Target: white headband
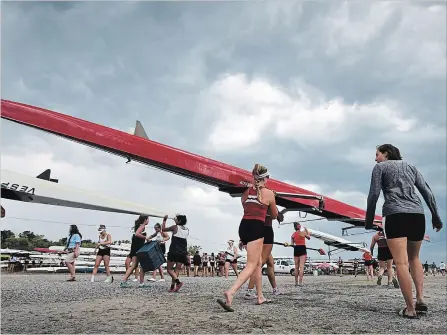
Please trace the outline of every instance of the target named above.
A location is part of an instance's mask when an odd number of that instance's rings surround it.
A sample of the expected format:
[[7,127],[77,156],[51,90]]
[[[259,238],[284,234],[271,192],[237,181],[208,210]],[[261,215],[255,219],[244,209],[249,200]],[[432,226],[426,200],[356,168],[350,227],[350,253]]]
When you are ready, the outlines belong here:
[[264,173],[259,175],[258,174],[254,174],[254,177],[259,180],[260,179],[262,179],[270,176],[268,171]]

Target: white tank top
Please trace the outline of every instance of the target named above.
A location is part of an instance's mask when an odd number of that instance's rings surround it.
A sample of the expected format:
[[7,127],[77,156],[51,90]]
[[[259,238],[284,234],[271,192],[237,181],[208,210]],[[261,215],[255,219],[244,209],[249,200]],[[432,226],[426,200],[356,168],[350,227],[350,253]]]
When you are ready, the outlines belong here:
[[[99,236],[99,243],[105,242],[107,240],[108,234],[106,234],[105,238],[102,238],[100,234]],[[101,245],[100,244],[99,249],[103,249],[110,248],[110,244],[105,244],[107,245]]]
[[161,233],[162,232],[158,232],[156,236],[151,240],[156,241],[160,242],[163,241],[164,238],[163,237]]

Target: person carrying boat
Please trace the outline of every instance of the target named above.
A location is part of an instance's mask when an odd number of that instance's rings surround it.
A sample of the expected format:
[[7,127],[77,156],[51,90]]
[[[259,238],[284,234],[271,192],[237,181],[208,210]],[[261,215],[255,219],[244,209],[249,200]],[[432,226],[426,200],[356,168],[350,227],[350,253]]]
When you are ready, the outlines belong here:
[[[281,295],[277,287],[276,282],[274,267],[274,260],[272,254],[273,245],[274,241],[274,233],[272,225],[272,219],[268,210],[265,220],[264,229],[264,237],[262,253],[262,266],[267,263],[267,276],[272,287],[274,295]],[[254,282],[254,278],[253,274],[250,278],[245,298],[248,299],[255,297],[256,299],[256,295],[253,295]],[[278,212],[277,218],[278,222],[282,222],[284,218],[282,213]]]
[[172,241],[167,256],[167,271],[172,279],[171,286],[168,292],[178,292],[184,283],[179,281],[180,271],[187,261],[186,257],[188,252],[187,247],[187,239],[189,235],[189,230],[185,226],[187,222],[186,216],[177,214],[174,218],[175,225],[166,228],[166,222],[168,218],[168,214],[164,217],[162,225],[162,232],[172,232]]
[[[149,217],[146,215],[140,215],[138,219],[135,221],[134,228],[134,233],[132,237],[130,254],[129,255],[131,259],[132,264],[127,270],[119,287],[129,287],[132,285],[128,282],[128,278],[137,267],[139,263],[136,253],[144,244],[146,240],[146,235],[145,229],[149,221]],[[144,282],[144,271],[140,270],[140,282],[139,287],[145,287]]]
[[303,282],[304,270],[307,254],[306,239],[310,240],[310,234],[307,228],[302,227],[299,222],[294,222],[294,227],[295,231],[291,237],[291,244],[294,249],[295,273],[295,286],[301,286]]
[[94,282],[95,275],[96,275],[99,267],[102,261],[104,262],[104,266],[106,271],[107,277],[105,281],[107,283],[113,282],[113,276],[111,276],[110,265],[111,248],[110,247],[112,243],[112,239],[111,235],[106,230],[106,225],[100,225],[98,229],[99,235],[98,241],[97,245],[95,249],[98,249],[96,256],[95,264],[93,269],[91,278],[91,282]]
[[386,239],[384,235],[383,231],[378,231],[372,238],[370,248],[372,256],[373,254],[374,248],[377,243],[378,249],[378,253],[377,258],[379,262],[379,271],[378,276],[377,285],[381,285],[382,279],[383,274],[385,270],[385,266],[386,264],[388,280],[388,285],[393,284],[395,288],[399,288],[398,280],[394,277],[393,262],[393,258],[391,253],[388,247]]
[[278,214],[274,192],[265,187],[269,174],[266,167],[256,163],[252,172],[252,176],[254,181],[253,185],[247,188],[242,195],[241,200],[244,214],[239,227],[239,236],[242,243],[246,247],[247,253],[247,262],[245,267],[239,274],[235,282],[230,289],[224,292],[225,300],[221,299],[217,299],[218,304],[227,311],[233,312],[232,303],[234,296],[244,283],[253,275],[255,275],[255,284],[257,291],[257,304],[260,305],[270,301],[263,296],[262,289],[262,275],[261,271],[262,267],[262,253],[264,237],[264,228],[267,211],[269,208],[272,220],[276,219]]

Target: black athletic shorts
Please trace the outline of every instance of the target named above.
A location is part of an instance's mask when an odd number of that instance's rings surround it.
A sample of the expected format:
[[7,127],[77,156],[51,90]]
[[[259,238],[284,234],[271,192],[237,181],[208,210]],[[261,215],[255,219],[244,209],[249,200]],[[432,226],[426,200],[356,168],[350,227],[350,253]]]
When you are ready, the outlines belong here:
[[392,260],[393,258],[389,248],[387,247],[379,247],[378,250],[378,254],[377,259],[380,261],[385,261]]
[[295,244],[294,249],[294,257],[299,257],[305,255],[307,255],[307,249],[305,245],[301,245],[297,246]]
[[263,244],[265,244],[272,245],[274,241],[274,234],[273,227],[271,226],[264,226],[264,240]]
[[110,248],[107,248],[103,249],[98,249],[97,256],[109,256],[110,258],[111,250]]
[[168,252],[167,256],[167,260],[171,262],[181,263],[183,264],[187,263],[187,259],[186,254],[176,253],[172,252]]
[[422,241],[424,237],[425,233],[425,215],[416,213],[397,213],[390,215],[386,216],[383,220],[384,232],[386,239],[401,238],[406,237],[410,241]]
[[252,219],[242,219],[239,228],[239,235],[240,239],[245,246],[250,242],[260,239],[264,237],[264,221]]
[[369,266],[373,265],[372,262],[372,260],[365,260],[364,263],[365,266]]

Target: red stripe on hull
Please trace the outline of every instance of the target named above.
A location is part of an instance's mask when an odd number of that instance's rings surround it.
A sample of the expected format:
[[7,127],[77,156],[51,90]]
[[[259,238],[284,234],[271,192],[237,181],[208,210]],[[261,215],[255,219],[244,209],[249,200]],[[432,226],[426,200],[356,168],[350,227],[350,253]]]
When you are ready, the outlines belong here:
[[[151,165],[190,177],[215,186],[241,186],[241,182],[251,182],[251,172],[201,156],[117,130],[70,116],[33,106],[6,100],[1,100],[2,118],[27,125],[71,139],[105,149],[124,156],[128,155],[145,163]],[[364,210],[355,207],[330,198],[325,198],[325,208],[323,213],[317,215],[327,217],[364,218],[366,214]],[[314,195],[319,195],[307,190],[272,179],[269,179],[269,188],[273,189],[278,192],[296,193]],[[296,203],[296,208],[302,205],[318,207],[318,202],[314,200],[300,199],[293,199],[289,198],[292,203]],[[375,218],[381,220],[380,215]]]

